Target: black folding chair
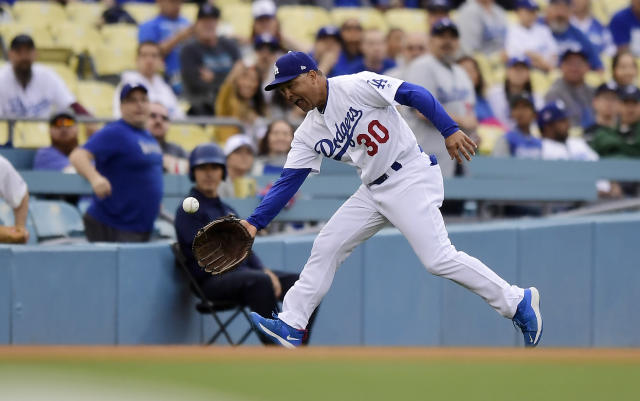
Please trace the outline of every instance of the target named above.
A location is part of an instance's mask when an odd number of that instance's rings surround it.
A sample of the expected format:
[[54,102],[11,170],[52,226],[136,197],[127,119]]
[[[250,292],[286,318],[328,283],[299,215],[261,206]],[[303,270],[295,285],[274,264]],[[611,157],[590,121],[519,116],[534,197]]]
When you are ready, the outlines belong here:
[[[186,257],[183,254],[178,243],[173,243],[171,247],[175,257],[176,265],[180,267],[189,279],[192,292],[201,300],[196,306],[198,313],[211,315],[217,324],[218,329],[207,342],[207,345],[212,344],[218,339],[220,335],[224,336],[230,345],[234,346],[243,344],[249,336],[254,330],[248,314],[243,306],[231,301],[213,301],[208,299],[187,265]],[[227,328],[238,316],[244,316],[249,326],[249,327],[236,343],[229,334]],[[218,313],[224,311],[234,311],[226,320],[221,319]]]

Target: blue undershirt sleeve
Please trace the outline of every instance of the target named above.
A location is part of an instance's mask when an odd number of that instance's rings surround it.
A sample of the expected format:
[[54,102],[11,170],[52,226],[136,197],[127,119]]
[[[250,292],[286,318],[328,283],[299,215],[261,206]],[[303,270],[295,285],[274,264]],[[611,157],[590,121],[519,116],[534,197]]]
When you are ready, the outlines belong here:
[[301,186],[311,170],[310,168],[304,169],[295,169],[285,168],[279,178],[274,184],[250,217],[246,220],[251,224],[260,230],[267,226],[271,221],[282,209],[295,194]]
[[441,133],[445,138],[459,130],[459,126],[447,113],[435,97],[426,89],[418,85],[412,84],[407,82],[403,82],[396,92],[394,100],[402,105],[413,107],[422,113]]

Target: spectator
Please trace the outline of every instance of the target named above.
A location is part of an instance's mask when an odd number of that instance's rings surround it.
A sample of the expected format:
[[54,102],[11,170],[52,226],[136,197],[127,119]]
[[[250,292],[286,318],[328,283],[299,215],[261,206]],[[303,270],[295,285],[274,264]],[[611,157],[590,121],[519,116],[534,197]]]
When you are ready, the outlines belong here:
[[178,174],[186,174],[188,171],[187,153],[181,146],[175,143],[169,142],[166,139],[170,124],[170,116],[167,109],[163,104],[155,102],[151,102],[149,108],[149,117],[146,124],[147,131],[156,139],[162,150],[163,158],[163,170],[165,173]]
[[140,44],[149,41],[158,43],[165,62],[165,74],[168,78],[168,82],[176,93],[182,93],[180,54],[183,43],[187,40],[192,37],[194,28],[186,18],[180,15],[180,9],[182,4],[182,0],[157,0],[160,12],[158,16],[140,25],[138,35],[138,40]]
[[155,138],[144,128],[149,115],[149,103],[146,88],[140,84],[136,85],[126,84],[121,91],[121,107],[122,119],[108,124],[92,136],[83,147],[76,148],[70,155],[70,161],[77,171],[89,181],[95,194],[92,202],[84,216],[85,232],[90,242],[102,241],[111,242],[145,242],[149,240],[155,220],[159,213],[163,190],[162,167],[162,151]]
[[386,52],[387,48],[385,41],[384,34],[378,30],[367,30],[364,34],[362,44],[362,49],[363,57],[359,64],[355,65],[354,72],[369,71],[382,74],[389,69],[395,67],[395,61],[387,56]]
[[[504,84],[499,84],[495,85],[488,91],[487,96],[488,101],[495,116],[505,127],[514,128],[514,123],[511,118],[510,103],[510,99],[515,96],[525,93],[531,95],[534,93],[530,76],[531,62],[529,58],[525,56],[511,58],[507,62],[506,67],[506,76]],[[542,104],[542,100],[533,95],[534,104],[538,109]]]
[[[538,114],[538,123],[542,137],[542,158],[546,160],[570,160],[597,161],[599,158],[597,153],[592,149],[582,137],[569,137],[569,132],[570,124],[566,109],[562,101],[555,101],[546,105]],[[620,185],[613,185],[609,182],[604,180],[599,180],[596,184],[598,191],[601,196],[612,197],[619,197],[621,193]]]
[[277,8],[275,4],[272,0],[255,0],[252,5],[252,14],[254,18],[252,28],[251,38],[253,41],[257,37],[264,34],[268,34],[277,38],[279,42],[283,44],[286,49],[297,51],[310,51],[307,47],[294,38],[286,36],[281,32],[279,22],[277,19]]
[[408,67],[412,61],[428,52],[428,43],[427,45],[428,38],[426,34],[418,32],[412,32],[406,34],[403,39],[402,48],[402,52],[398,59],[397,66],[388,70],[385,74],[396,78],[403,79]]
[[402,50],[402,45],[404,40],[405,32],[400,28],[395,27],[390,29],[386,36],[386,44],[387,46],[386,51],[387,57],[395,61],[399,57]]
[[[599,145],[599,141],[603,138],[614,137],[618,137],[617,129],[618,119],[621,107],[620,99],[618,93],[618,86],[613,82],[601,84],[595,91],[593,102],[593,107],[595,116],[595,120],[594,124],[587,128],[583,135],[593,149],[601,156],[606,156]],[[598,141],[593,142],[597,136]]]
[[35,62],[37,55],[34,40],[28,35],[20,34],[11,40],[9,54],[9,64],[0,67],[0,116],[6,117],[10,116],[17,117],[38,117],[47,118],[54,110],[60,110],[70,107],[78,114],[89,115],[86,109],[78,103],[61,78],[52,70]]
[[[28,207],[29,197],[27,185],[22,178],[7,159],[0,155],[0,198],[4,200],[13,210],[14,221],[13,226],[0,225],[0,243],[26,243],[29,238],[29,233],[26,227],[26,222],[28,215]],[[8,222],[1,222],[5,224]]]
[[78,127],[75,114],[72,109],[64,109],[51,114],[49,122],[50,130],[51,146],[39,149],[35,155],[33,168],[36,170],[48,170],[59,171],[67,173],[75,173],[76,171],[69,161],[69,156],[74,149],[78,146]]
[[528,56],[534,67],[547,72],[555,68],[557,64],[558,48],[551,31],[547,26],[538,22],[538,4],[533,0],[518,0],[516,3],[516,11],[519,22],[509,24],[506,40],[506,52],[508,57],[519,57]]
[[[299,278],[298,274],[273,271],[265,267],[256,254],[252,252],[236,269],[221,275],[213,276],[203,271],[197,264],[192,252],[191,246],[197,232],[202,226],[211,221],[230,214],[237,215],[236,211],[220,199],[219,187],[227,174],[223,151],[216,144],[204,144],[195,148],[190,155],[190,178],[195,184],[188,195],[196,198],[200,206],[196,213],[188,214],[179,206],[176,213],[175,227],[178,241],[189,268],[208,299],[212,301],[233,301],[267,317],[278,308],[277,302],[283,300],[285,294]],[[272,343],[269,339],[261,338],[262,342],[266,344]],[[312,326],[315,315],[311,316],[308,328]]]
[[636,84],[638,75],[638,68],[636,60],[631,52],[627,50],[622,50],[615,54],[612,59],[612,75],[613,81],[617,86],[622,87]]
[[337,62],[332,71],[334,76],[341,75],[352,74],[360,64],[362,61],[362,55],[361,50],[363,35],[363,30],[359,21],[353,17],[344,21],[340,29],[340,33],[342,41],[342,49]]
[[601,128],[595,134],[591,143],[594,149],[600,156],[607,157],[623,157],[640,158],[640,89],[634,86],[628,86],[619,89],[619,96],[621,101],[620,110],[620,123],[617,131]]
[[560,54],[568,48],[581,47],[585,53],[591,69],[596,70],[602,70],[603,66],[598,53],[595,47],[584,33],[570,23],[570,0],[550,0],[546,10],[546,22],[550,29],[558,45]]
[[559,99],[563,101],[573,126],[586,128],[593,124],[594,120],[592,105],[594,89],[585,83],[585,75],[589,71],[588,56],[582,48],[578,47],[573,47],[565,50],[560,57],[560,68],[563,75],[554,82],[545,97],[545,102],[549,103]]
[[541,151],[542,145],[541,140],[533,136],[531,128],[532,124],[536,121],[536,113],[534,103],[532,97],[526,93],[521,93],[513,97],[510,103],[511,115],[515,124],[514,128],[509,131],[503,136],[497,140],[492,153],[493,156],[503,157],[534,158],[536,159],[541,158]]
[[188,115],[214,115],[213,106],[221,86],[236,61],[240,59],[240,52],[235,42],[223,37],[218,37],[216,30],[221,11],[216,7],[208,3],[204,3],[199,9],[195,26],[195,39],[186,44],[180,54],[185,95],[191,106]]
[[504,50],[507,27],[506,12],[492,0],[468,0],[459,8],[456,21],[460,29],[460,38],[462,50],[466,54],[480,52],[487,55],[496,54]]
[[137,23],[133,17],[123,8],[123,3],[119,3],[117,0],[104,0],[103,2],[104,10],[101,16],[101,20],[98,25],[111,24],[130,24],[137,25]]
[[335,76],[334,67],[338,61],[341,53],[341,45],[340,32],[337,27],[329,25],[319,29],[316,35],[316,38],[311,56],[316,60],[319,69],[325,73],[329,77]]
[[[434,95],[443,106],[451,117],[459,124],[461,129],[468,133],[474,132],[477,127],[477,120],[473,112],[475,105],[475,98],[473,85],[464,69],[456,63],[456,55],[460,47],[459,38],[459,32],[457,27],[450,19],[442,19],[432,27],[430,41],[431,53],[419,57],[410,64],[406,72],[406,80],[426,88]],[[410,125],[417,138],[418,143],[426,152],[436,154],[444,176],[449,177],[455,174],[455,162],[449,157],[444,144],[444,139],[433,125],[416,112],[411,112],[408,116]]]
[[[273,67],[278,56],[281,50],[280,44],[277,38],[269,34],[263,34],[258,36],[254,40],[254,47],[256,67],[260,74],[261,81],[260,88],[266,86],[273,76]],[[263,91],[263,95],[265,99],[270,100],[273,94],[269,91]]]
[[609,23],[609,29],[612,35],[614,44],[616,45],[618,51],[627,50],[631,52],[636,57],[640,57],[640,0],[630,0],[630,6],[621,10],[614,14]]
[[172,89],[164,80],[159,73],[162,69],[162,60],[160,46],[154,42],[143,42],[138,47],[136,63],[137,71],[126,71],[121,74],[121,81],[114,94],[113,105],[114,117],[120,118],[120,102],[119,93],[122,87],[127,83],[142,83],[149,91],[148,95],[151,102],[158,102],[164,105],[169,111],[170,116],[175,119],[184,118],[184,114]]
[[476,101],[474,109],[476,117],[479,123],[484,123],[494,125],[502,125],[495,117],[490,105],[485,96],[485,81],[481,71],[477,62],[472,56],[464,56],[458,60],[458,64],[463,67],[474,87],[475,97]]
[[[262,87],[260,87],[261,81],[259,73],[255,65],[248,65],[244,62],[238,62],[226,79],[220,89],[220,92],[215,102],[216,115],[222,117],[233,117],[241,121],[244,126],[244,132],[250,137],[256,139],[262,137],[267,124],[265,119],[266,115],[266,105],[264,99]],[[223,136],[223,130],[219,130],[219,134]]]
[[444,18],[450,18],[450,11],[452,7],[448,0],[428,0],[426,4],[426,8],[428,13],[428,29],[430,29],[434,26],[436,22]]
[[253,143],[249,137],[243,134],[238,134],[229,138],[226,142],[224,148],[224,152],[226,156],[227,170],[226,178],[221,184],[218,192],[220,196],[224,198],[231,197],[243,198],[249,196],[254,196],[256,193],[256,184],[255,180],[248,176],[252,169],[255,157],[255,148]]
[[294,131],[292,126],[286,120],[274,120],[267,128],[266,133],[260,141],[258,149],[258,156],[253,166],[253,175],[274,174],[281,174],[286,161],[288,152],[291,148],[291,143],[293,139]]
[[572,0],[571,7],[572,14],[570,22],[585,34],[594,46],[598,54],[605,54],[610,56],[614,54],[616,50],[611,33],[608,28],[602,25],[597,19],[593,17],[591,7],[591,0]]

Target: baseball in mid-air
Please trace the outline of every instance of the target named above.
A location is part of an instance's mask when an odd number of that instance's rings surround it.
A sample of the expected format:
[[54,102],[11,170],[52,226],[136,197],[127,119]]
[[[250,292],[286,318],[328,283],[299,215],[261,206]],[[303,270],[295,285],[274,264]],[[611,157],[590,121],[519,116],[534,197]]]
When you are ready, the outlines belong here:
[[197,199],[193,197],[188,197],[183,200],[183,202],[182,206],[184,211],[188,213],[196,213],[199,208],[199,203]]

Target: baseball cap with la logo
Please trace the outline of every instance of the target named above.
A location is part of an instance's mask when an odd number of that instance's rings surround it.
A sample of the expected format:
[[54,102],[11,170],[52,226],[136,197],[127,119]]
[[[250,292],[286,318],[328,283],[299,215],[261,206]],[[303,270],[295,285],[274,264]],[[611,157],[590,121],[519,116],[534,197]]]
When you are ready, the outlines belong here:
[[274,71],[275,79],[264,88],[268,91],[275,89],[278,85],[294,79],[298,76],[313,70],[318,71],[318,66],[312,57],[302,52],[295,52],[291,51],[286,54],[278,58],[275,64]]

